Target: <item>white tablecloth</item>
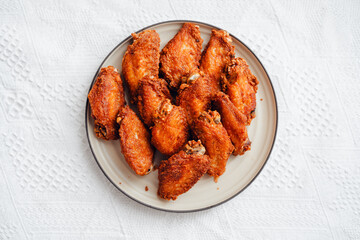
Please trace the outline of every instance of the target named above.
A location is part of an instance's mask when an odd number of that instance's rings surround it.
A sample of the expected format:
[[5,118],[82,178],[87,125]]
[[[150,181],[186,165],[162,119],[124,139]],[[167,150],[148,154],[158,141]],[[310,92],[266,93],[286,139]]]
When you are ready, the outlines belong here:
[[[132,0],[120,1],[0,0],[0,235],[0,239],[186,239],[192,237],[199,239],[360,239],[360,1],[279,1],[271,0],[227,1],[223,0],[173,1],[158,1]],[[230,201],[215,208],[200,212],[179,214],[157,211],[141,205],[128,198],[112,186],[98,167],[90,151],[85,134],[84,119],[86,95],[94,74],[102,60],[117,44],[131,33],[153,23],[175,19],[185,19],[202,21],[224,28],[239,38],[253,50],[263,63],[273,82],[279,106],[279,125],[276,143],[269,161],[262,172],[249,188]]]

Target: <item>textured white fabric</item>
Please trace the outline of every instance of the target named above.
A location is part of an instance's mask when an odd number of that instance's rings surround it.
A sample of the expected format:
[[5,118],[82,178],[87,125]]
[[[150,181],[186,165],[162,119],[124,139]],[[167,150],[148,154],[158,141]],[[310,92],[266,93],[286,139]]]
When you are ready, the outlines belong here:
[[[223,0],[171,1],[162,0],[156,1],[120,1],[0,0],[0,216],[0,239],[188,239],[192,237],[198,239],[360,239],[360,1],[307,1],[269,0],[227,1]],[[227,203],[206,211],[184,214],[167,213],[151,209],[134,202],[113,187],[101,172],[91,154],[85,135],[84,118],[86,95],[93,76],[102,60],[117,44],[131,33],[153,23],[175,19],[185,19],[202,21],[224,28],[247,44],[262,61],[274,84],[279,110],[279,125],[277,139],[272,155],[261,174],[248,189]]]

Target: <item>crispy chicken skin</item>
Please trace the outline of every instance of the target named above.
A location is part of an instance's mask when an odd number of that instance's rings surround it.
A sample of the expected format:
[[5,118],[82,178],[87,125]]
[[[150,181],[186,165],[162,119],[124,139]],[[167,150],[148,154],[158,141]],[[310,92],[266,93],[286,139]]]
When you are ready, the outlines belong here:
[[179,151],[186,143],[189,137],[189,126],[186,119],[186,115],[185,111],[181,107],[177,106],[171,104],[170,100],[164,100],[160,108],[158,113],[158,117],[154,121],[154,125],[151,130],[152,136],[151,143],[163,154],[168,155],[172,155]]
[[158,195],[162,198],[168,200],[175,200],[180,195],[186,192],[195,185],[200,178],[206,173],[210,165],[210,160],[208,156],[204,154],[206,149],[202,146],[200,141],[189,141],[184,150],[172,156],[167,160],[163,160],[160,164],[158,171],[159,185],[158,191]]
[[225,127],[235,148],[233,155],[241,155],[251,148],[251,143],[248,137],[246,126],[247,119],[245,115],[240,112],[232,103],[227,95],[221,92],[218,92],[215,97],[214,102],[215,107],[219,112],[221,116],[223,126]]
[[153,121],[157,116],[158,111],[163,101],[167,99],[172,99],[169,91],[167,82],[165,80],[158,78],[154,78],[147,76],[141,80],[139,85],[138,92],[137,105],[141,116],[145,124],[149,127],[153,125]]
[[138,34],[132,33],[133,41],[132,45],[129,45],[125,54],[123,58],[122,65],[122,72],[126,82],[129,88],[132,102],[135,102],[136,95],[139,82],[144,76],[151,76],[155,77],[158,76],[159,68],[160,46],[160,39],[158,33],[154,30],[145,30]]
[[169,83],[171,88],[177,89],[181,83],[181,79],[186,76],[194,69],[199,67],[199,63],[200,59],[203,40],[200,35],[199,27],[192,23],[184,23],[182,27],[176,35],[166,45],[161,51],[160,60],[160,70],[164,77]]
[[113,66],[109,66],[101,69],[96,81],[88,95],[88,99],[90,104],[91,110],[91,114],[95,121],[95,125],[94,130],[97,137],[102,139],[109,140],[113,140],[118,139],[118,126],[116,122],[116,117],[120,109],[124,107],[125,103],[124,93],[122,81],[120,75],[117,71]]
[[200,62],[200,69],[212,79],[212,82],[215,89],[220,90],[220,78],[224,68],[229,61],[235,56],[234,49],[235,49],[232,44],[232,40],[230,36],[226,31],[222,30],[217,30],[213,29],[210,39],[203,52],[202,51],[202,56]]
[[251,124],[251,120],[255,117],[256,99],[257,86],[259,82],[255,76],[251,72],[245,60],[241,58],[234,58],[225,68],[225,72],[221,78],[222,86],[222,90],[227,93],[231,101],[240,112],[244,114],[247,118],[247,125]]
[[176,99],[179,106],[183,107],[186,111],[189,124],[192,124],[192,121],[198,117],[200,113],[209,109],[211,105],[211,100],[214,94],[212,90],[211,83],[211,79],[206,75],[201,72],[196,71],[190,75],[186,82],[181,85],[178,92],[179,93]]
[[154,150],[150,143],[150,135],[144,125],[135,113],[129,106],[125,106],[121,111],[118,116],[116,120],[119,125],[120,146],[125,159],[131,168],[136,174],[140,175],[144,175],[148,174],[151,170],[153,166],[153,160]]
[[209,157],[211,162],[209,169],[207,172],[210,175],[214,177],[214,181],[217,182],[217,179],[225,172],[226,166],[227,161],[234,149],[229,136],[226,130],[223,126],[221,122],[221,118],[219,113],[215,111],[209,111],[207,112],[202,112],[198,118],[194,122],[193,130],[198,138],[199,138],[206,149],[206,153]]

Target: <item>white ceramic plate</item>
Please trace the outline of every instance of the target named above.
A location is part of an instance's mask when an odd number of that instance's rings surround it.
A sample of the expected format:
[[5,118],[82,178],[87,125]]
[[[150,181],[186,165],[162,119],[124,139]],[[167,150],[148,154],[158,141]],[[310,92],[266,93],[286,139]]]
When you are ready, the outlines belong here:
[[[267,161],[274,143],[277,127],[277,106],[274,91],[268,75],[264,68],[252,51],[232,35],[236,55],[246,60],[252,72],[259,79],[259,86],[257,94],[257,100],[256,117],[248,128],[249,137],[252,142],[251,149],[242,156],[231,156],[227,164],[226,171],[215,184],[212,177],[206,175],[200,179],[194,187],[184,194],[180,195],[176,201],[163,200],[157,196],[158,178],[158,172],[155,171],[145,176],[138,176],[131,170],[125,161],[121,152],[119,141],[106,141],[96,138],[93,130],[94,122],[90,115],[89,103],[87,101],[86,112],[86,130],[91,150],[99,166],[110,181],[122,192],[134,200],[147,206],[161,210],[179,212],[186,212],[202,210],[216,206],[234,197],[247,187],[257,176]],[[161,49],[177,32],[185,21],[171,21],[155,24],[139,31],[147,29],[154,29],[159,33],[161,41]],[[96,73],[91,85],[94,83],[100,68],[110,65],[114,66],[121,72],[121,65],[123,56],[132,39],[128,37],[117,46],[105,59]],[[200,27],[201,35],[204,40],[203,48],[207,43],[212,29],[216,27],[204,23],[194,22]],[[158,154],[154,157],[159,161],[163,157]],[[148,191],[144,191],[147,186]]]

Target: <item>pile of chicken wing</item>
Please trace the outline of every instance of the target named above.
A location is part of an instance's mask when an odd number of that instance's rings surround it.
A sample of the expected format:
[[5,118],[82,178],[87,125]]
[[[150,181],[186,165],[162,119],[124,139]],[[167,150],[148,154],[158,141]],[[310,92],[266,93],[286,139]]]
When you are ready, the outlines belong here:
[[156,30],[145,30],[137,34],[132,34],[133,42],[128,47],[122,61],[122,75],[129,90],[132,103],[137,105],[140,117],[126,104],[122,79],[117,69],[111,66],[101,69],[96,81],[88,95],[92,116],[95,122],[94,130],[97,137],[106,140],[120,139],[120,147],[125,159],[133,171],[139,175],[145,175],[152,171],[155,148],[170,158],[162,160],[158,168],[159,189],[158,194],[162,199],[175,200],[179,195],[188,191],[206,173],[214,177],[215,183],[225,171],[227,161],[231,154],[242,155],[251,148],[246,127],[255,116],[256,96],[258,80],[251,72],[245,60],[235,55],[231,37],[226,31],[213,29],[208,43],[202,52],[203,40],[198,26],[191,23],[185,23],[178,32],[160,52],[160,38]]

